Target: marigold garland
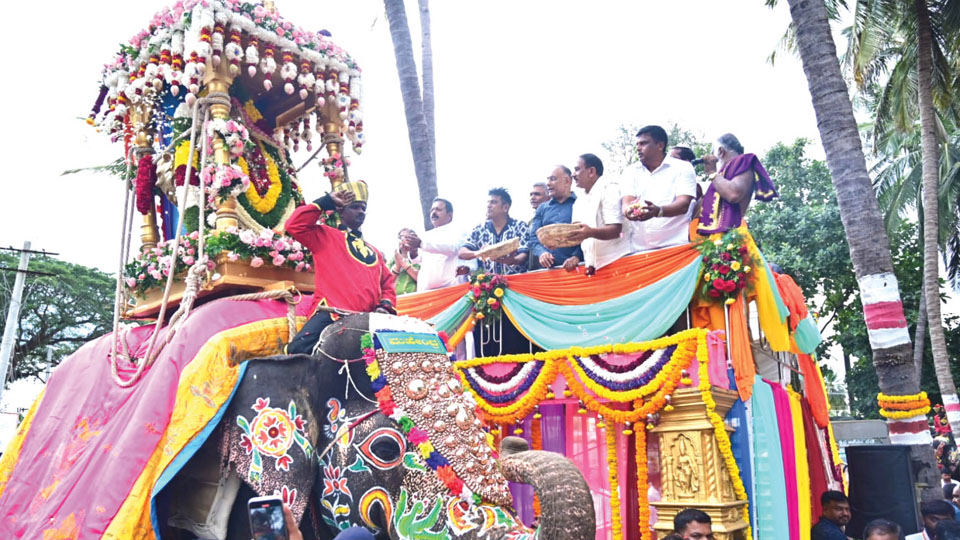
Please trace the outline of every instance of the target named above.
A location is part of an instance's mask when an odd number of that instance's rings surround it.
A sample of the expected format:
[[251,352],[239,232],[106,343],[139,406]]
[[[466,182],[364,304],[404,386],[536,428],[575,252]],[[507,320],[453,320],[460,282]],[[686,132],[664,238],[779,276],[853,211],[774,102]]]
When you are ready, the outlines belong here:
[[926,416],[931,410],[931,406],[924,406],[926,407],[903,411],[889,411],[881,408],[880,412],[881,416],[891,420],[901,420],[921,416]]
[[910,395],[887,395],[882,393],[878,393],[877,400],[881,416],[893,420],[900,420],[922,415],[927,415],[931,410],[931,404],[926,393],[922,391],[918,393]]
[[[270,185],[265,194],[261,197],[253,181],[244,193],[251,206],[258,212],[262,214],[270,212],[275,206],[283,188],[276,162],[263,148],[263,144],[258,141],[257,145],[262,153],[266,166],[266,170]],[[243,170],[245,174],[250,175],[250,168],[245,158],[240,157],[237,162]]]
[[[543,450],[542,437],[542,418],[537,412],[531,420],[531,445],[533,450]],[[533,505],[534,515],[537,519],[541,514],[541,509],[539,497],[535,494],[534,495]]]
[[622,531],[617,464],[616,431],[615,426],[611,426],[610,430],[606,428],[607,458],[610,495],[612,531],[612,540],[622,540]]
[[743,519],[747,525],[744,534],[746,538],[752,538],[750,523],[750,514],[748,498],[740,473],[739,468],[733,455],[731,443],[723,418],[716,412],[716,403],[712,396],[709,378],[709,365],[708,350],[706,342],[706,332],[697,337],[698,345],[697,355],[699,362],[699,389],[706,408],[709,420],[713,426],[718,448],[724,460],[737,499],[746,502],[743,507]]
[[652,536],[650,526],[650,511],[647,486],[648,482],[648,473],[647,444],[646,437],[647,431],[644,426],[636,430],[635,440],[637,477],[638,503],[638,518],[642,540],[651,540]]
[[[572,392],[583,402],[585,407],[616,423],[635,422],[657,412],[667,405],[667,398],[681,382],[683,371],[695,354],[699,337],[707,335],[705,330],[695,328],[647,342],[580,347],[574,347],[569,349],[475,359],[454,363],[454,369],[466,389],[473,395],[488,422],[511,425],[531,414],[535,406],[545,399],[558,372],[563,374]],[[606,354],[628,354],[665,348],[678,345],[671,358],[656,379],[661,386],[656,388],[651,384],[644,387],[650,395],[639,395],[610,391],[595,383],[580,371],[579,376],[589,379],[588,386],[592,392],[587,390],[577,377],[574,368],[577,364],[573,357]],[[499,363],[543,361],[544,366],[526,394],[510,405],[498,407],[484,399],[468,382],[464,370],[474,367]],[[625,403],[634,402],[634,408],[630,410],[613,409],[601,403],[596,396],[604,400]]]
[[924,390],[916,394],[904,395],[889,395],[882,393],[878,393],[877,398],[878,402],[901,403],[926,400],[928,399],[927,393]]
[[[497,433],[505,433],[518,421],[531,414],[540,402],[546,399],[558,372],[564,376],[570,393],[581,401],[582,407],[601,415],[607,427],[608,463],[612,447],[614,465],[610,468],[611,506],[614,518],[614,539],[622,538],[619,510],[619,489],[616,468],[615,425],[630,423],[635,434],[639,520],[642,540],[652,540],[649,501],[647,497],[648,472],[646,451],[647,417],[669,406],[669,397],[680,384],[691,384],[684,371],[695,355],[699,363],[699,390],[715,433],[718,448],[726,466],[737,500],[748,501],[723,418],[717,414],[709,380],[709,361],[706,340],[707,330],[691,329],[647,342],[581,347],[528,354],[519,354],[479,358],[456,362],[454,370],[478,404],[485,421],[490,425],[500,425]],[[665,348],[677,345],[670,359],[650,384],[642,387],[649,395],[634,391],[623,392],[608,390],[585,374],[574,357],[607,354],[628,354]],[[496,407],[482,398],[467,382],[464,371],[471,368],[501,363],[524,363],[542,360],[544,366],[526,394],[508,406]],[[745,536],[751,538],[749,506],[743,505],[743,518],[747,525]],[[630,410],[624,410],[610,407],[605,402],[632,403]],[[534,419],[532,425],[535,448],[539,437],[538,420]]]

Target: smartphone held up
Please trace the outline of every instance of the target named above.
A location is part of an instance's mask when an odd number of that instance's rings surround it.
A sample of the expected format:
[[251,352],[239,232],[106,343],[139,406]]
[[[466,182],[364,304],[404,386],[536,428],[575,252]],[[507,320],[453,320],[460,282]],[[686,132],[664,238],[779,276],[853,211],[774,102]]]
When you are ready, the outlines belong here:
[[248,512],[253,540],[290,540],[289,532],[286,526],[283,511],[283,504],[281,498],[277,496],[252,497],[248,502]]

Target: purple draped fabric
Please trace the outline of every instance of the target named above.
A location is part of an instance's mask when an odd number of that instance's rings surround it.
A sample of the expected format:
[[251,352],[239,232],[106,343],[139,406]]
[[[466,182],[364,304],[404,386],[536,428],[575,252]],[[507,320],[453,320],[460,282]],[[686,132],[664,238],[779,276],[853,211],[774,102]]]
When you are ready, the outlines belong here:
[[[703,197],[699,224],[697,229],[698,233],[703,235],[724,232],[740,225],[743,217],[740,205],[731,203],[721,198],[712,183]],[[754,189],[754,198],[760,201],[769,201],[778,196],[776,189],[767,172],[755,154],[748,153],[738,156],[726,164],[720,172],[726,180],[731,180],[737,176],[751,170],[755,172],[756,182]]]

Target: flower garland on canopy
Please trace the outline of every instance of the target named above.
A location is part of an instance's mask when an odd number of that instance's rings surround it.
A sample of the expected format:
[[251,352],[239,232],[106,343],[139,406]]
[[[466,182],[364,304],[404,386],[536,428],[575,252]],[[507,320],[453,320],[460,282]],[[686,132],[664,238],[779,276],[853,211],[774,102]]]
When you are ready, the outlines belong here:
[[[706,332],[697,337],[699,347],[697,355],[699,363],[699,388],[702,399],[705,404],[709,420],[713,426],[718,448],[724,460],[737,499],[742,501],[749,501],[737,463],[733,455],[731,443],[723,418],[716,411],[716,403],[712,396],[709,378],[709,362],[706,341]],[[750,515],[749,502],[743,506],[743,519],[747,525],[744,534],[746,538],[752,538],[750,523]]]
[[[229,262],[244,261],[254,268],[266,265],[289,268],[299,272],[308,272],[312,270],[309,260],[310,253],[300,243],[285,235],[266,228],[258,235],[252,231],[231,228],[224,231],[213,231],[205,235],[205,253],[212,259],[222,255]],[[123,279],[128,291],[142,298],[152,289],[164,286],[163,281],[170,271],[173,241],[162,241],[154,248],[141,253],[124,267]],[[174,270],[175,275],[182,275],[196,260],[198,231],[180,237],[181,246]],[[211,271],[216,268],[215,261],[211,260],[207,263]],[[215,273],[213,279],[219,279]]]
[[877,400],[881,416],[893,420],[900,420],[922,415],[927,415],[931,410],[931,403],[926,393],[922,391],[918,393],[910,395],[887,395],[882,393],[878,393]]
[[715,301],[720,300],[727,304],[732,304],[748,284],[752,267],[755,266],[743,237],[737,229],[732,229],[722,235],[712,235],[696,244],[695,248],[703,254],[703,280],[699,288],[700,296],[706,299]]
[[494,321],[500,317],[502,310],[502,298],[507,287],[507,280],[505,276],[486,273],[480,271],[471,276],[470,291],[467,296],[471,298],[476,319]]

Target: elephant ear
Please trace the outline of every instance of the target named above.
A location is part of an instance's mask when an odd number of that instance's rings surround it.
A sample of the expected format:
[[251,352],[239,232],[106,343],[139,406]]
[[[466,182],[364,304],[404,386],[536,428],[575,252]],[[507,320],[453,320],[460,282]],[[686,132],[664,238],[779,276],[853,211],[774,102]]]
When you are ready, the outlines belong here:
[[445,347],[433,329],[421,321],[385,316],[371,317],[372,340],[368,339],[365,354],[372,387],[377,393],[381,411],[399,424],[410,442],[418,447],[426,459],[426,464],[437,473],[451,492],[457,495],[476,494],[484,500],[508,507],[512,505],[512,499],[507,482],[497,468],[495,456],[479,419],[475,417],[476,403],[471,396],[465,394],[460,380],[454,372]]
[[319,422],[320,412],[307,396],[315,378],[316,363],[306,356],[294,356],[285,361],[280,357],[267,360],[252,360],[223,420],[224,431],[221,452],[228,467],[234,468],[242,481],[260,496],[279,495],[290,507],[298,523],[305,510],[313,480],[317,472],[316,445],[321,426],[311,424]]

